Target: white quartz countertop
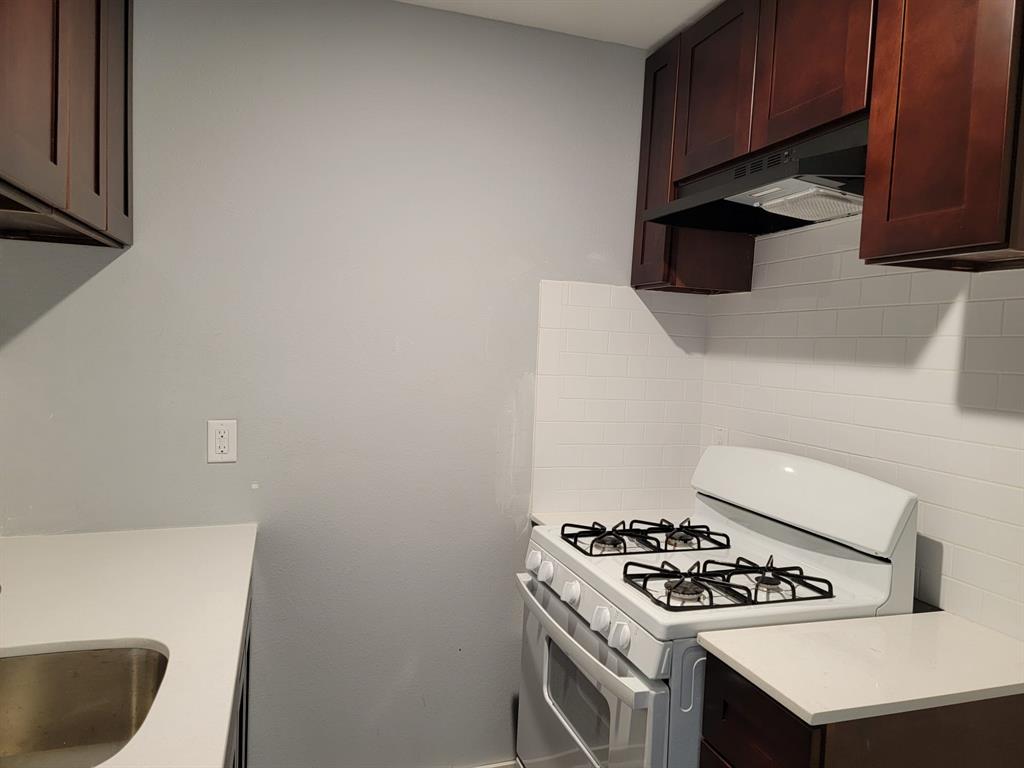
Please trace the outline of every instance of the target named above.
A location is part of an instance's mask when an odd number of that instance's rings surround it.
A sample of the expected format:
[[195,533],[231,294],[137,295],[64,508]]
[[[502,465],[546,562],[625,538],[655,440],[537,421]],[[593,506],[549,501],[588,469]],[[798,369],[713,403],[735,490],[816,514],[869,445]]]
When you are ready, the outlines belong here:
[[0,657],[61,650],[112,647],[146,647],[163,651],[169,658],[166,672],[150,712],[136,735],[122,750],[101,765],[106,768],[223,768],[232,714],[232,700],[243,638],[257,525],[242,525],[0,538]]
[[703,632],[697,637],[700,644],[806,722],[817,725],[1024,693],[1024,643],[945,612],[927,613]]

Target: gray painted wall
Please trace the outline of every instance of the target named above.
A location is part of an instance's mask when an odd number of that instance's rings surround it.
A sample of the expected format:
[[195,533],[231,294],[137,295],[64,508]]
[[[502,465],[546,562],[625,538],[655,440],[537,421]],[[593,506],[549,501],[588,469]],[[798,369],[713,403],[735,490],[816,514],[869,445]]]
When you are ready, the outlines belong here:
[[[538,279],[544,278],[626,282],[631,241],[643,58],[637,50],[387,2],[273,2],[136,0],[136,245],[119,258],[88,248],[0,242],[0,531],[9,534],[260,521],[255,581],[252,763],[256,768],[472,765],[511,756],[511,706],[517,684],[520,608],[511,580],[525,543]],[[241,436],[238,465],[205,464],[205,421],[237,417]]]

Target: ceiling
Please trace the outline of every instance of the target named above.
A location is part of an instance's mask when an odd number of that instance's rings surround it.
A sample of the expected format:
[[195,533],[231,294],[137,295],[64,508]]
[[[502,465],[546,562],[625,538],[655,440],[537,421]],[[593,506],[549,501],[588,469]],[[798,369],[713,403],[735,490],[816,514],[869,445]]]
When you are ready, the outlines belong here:
[[405,3],[491,19],[603,41],[622,44],[647,50],[682,26],[700,17],[721,0],[398,0]]

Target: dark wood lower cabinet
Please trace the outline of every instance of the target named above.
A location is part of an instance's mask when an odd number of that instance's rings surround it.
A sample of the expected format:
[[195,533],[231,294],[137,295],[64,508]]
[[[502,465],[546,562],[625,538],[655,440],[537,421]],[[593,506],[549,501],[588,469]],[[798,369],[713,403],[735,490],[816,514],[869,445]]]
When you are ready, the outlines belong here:
[[700,752],[700,764],[701,768],[732,768],[707,742],[702,740]]
[[1024,765],[1024,694],[816,726],[810,726],[714,656],[709,656],[705,681],[701,768],[974,768],[1016,768]]

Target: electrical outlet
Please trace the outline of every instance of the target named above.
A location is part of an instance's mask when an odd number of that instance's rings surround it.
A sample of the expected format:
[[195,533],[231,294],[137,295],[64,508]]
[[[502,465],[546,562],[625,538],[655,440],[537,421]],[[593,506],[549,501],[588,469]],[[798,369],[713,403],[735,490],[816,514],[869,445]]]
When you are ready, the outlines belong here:
[[211,420],[207,422],[208,428],[208,454],[207,459],[208,463],[237,463],[237,420]]
[[728,445],[728,432],[726,427],[714,427],[712,434],[712,445]]

